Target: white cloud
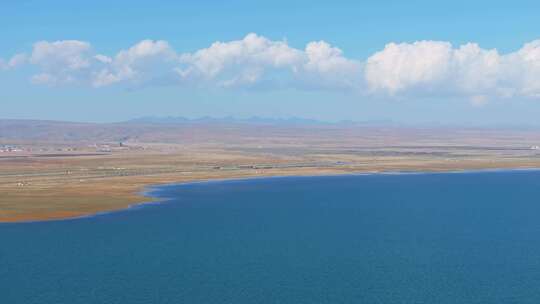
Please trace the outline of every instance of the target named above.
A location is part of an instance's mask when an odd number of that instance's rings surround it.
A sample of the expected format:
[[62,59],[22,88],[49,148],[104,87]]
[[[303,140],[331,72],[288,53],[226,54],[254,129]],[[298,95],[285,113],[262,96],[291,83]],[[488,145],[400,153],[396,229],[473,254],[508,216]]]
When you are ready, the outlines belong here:
[[316,79],[315,83],[319,86],[326,87],[350,88],[357,87],[361,84],[361,64],[357,61],[348,59],[344,57],[342,52],[339,48],[333,47],[329,44],[323,41],[311,42],[307,44],[305,51],[307,58],[307,62],[303,65],[307,78]]
[[383,50],[369,57],[366,64],[365,75],[369,88],[376,91],[383,90],[393,94],[404,89],[414,87],[421,86],[428,87],[436,84],[441,81],[448,72],[450,66],[451,50],[451,46],[448,42],[426,41],[420,41],[410,44],[405,43],[397,44],[393,43],[387,44]]
[[112,58],[109,57],[101,54],[98,54],[94,56],[95,59],[103,63],[109,64],[113,62]]
[[460,91],[473,94],[480,92],[485,92],[493,88],[497,85],[499,74],[501,70],[501,57],[496,50],[486,50],[482,49],[476,44],[468,43],[455,50],[452,51],[452,57],[449,62],[452,66],[451,74],[452,80]]
[[21,54],[17,54],[11,57],[7,64],[9,68],[14,68],[21,65],[25,64],[27,61],[27,55],[23,53],[19,53]]
[[5,69],[3,70],[11,69],[24,64],[27,62],[27,55],[23,53],[20,53],[13,56],[7,61],[4,60],[0,58],[0,69]]
[[107,69],[105,68],[101,70],[94,73],[92,79],[92,86],[97,87],[102,87],[114,84],[123,80],[121,76],[112,72],[111,72]]
[[381,51],[368,58],[365,71],[366,82],[372,91],[387,93],[391,95],[402,94],[421,94],[432,93],[440,95],[454,95],[468,97],[474,105],[485,104],[486,96],[501,98],[507,98],[515,96],[533,98],[540,97],[540,40],[525,44],[518,52],[501,55],[496,49],[487,50],[474,43],[469,43],[454,49],[450,43],[437,41],[423,41],[411,43],[389,44]]
[[228,87],[233,86],[254,84],[266,75],[277,70],[284,70],[293,73],[304,60],[302,51],[289,47],[285,41],[273,41],[252,33],[246,36],[241,40],[226,42],[215,42],[210,47],[199,50],[193,53],[183,54],[180,58],[181,66],[175,70],[184,81],[197,81],[215,84]]
[[29,59],[30,63],[38,66],[42,71],[32,77],[32,82],[40,84],[50,84],[52,85],[66,83],[74,83],[80,81],[86,81],[88,71],[92,68],[91,45],[86,42],[74,40],[54,41],[56,42],[41,41],[34,44],[32,52]]
[[57,83],[57,79],[54,75],[45,73],[39,73],[41,74],[36,74],[31,77],[31,79],[32,83],[37,84],[50,84]]
[[90,63],[88,56],[90,49],[90,44],[86,42],[74,40],[66,40],[54,42],[41,41],[34,44],[32,53],[29,61],[33,64],[39,65],[45,69],[51,69],[51,70],[59,68],[66,70],[79,70],[89,67]]
[[[38,67],[40,71],[31,78],[32,83],[54,85],[69,84],[90,85],[96,87],[105,86],[120,82],[140,82],[152,79],[160,62],[173,61],[176,65],[176,55],[166,41],[143,40],[126,50],[119,51],[114,57],[94,53],[91,46],[88,42],[73,40],[51,42],[43,41],[35,43],[28,62]],[[12,58],[8,64],[13,67],[27,58],[20,56]],[[172,73],[172,65],[164,67]]]
[[482,107],[488,104],[488,100],[486,96],[484,95],[475,95],[470,97],[470,101],[473,106],[478,107]]
[[285,41],[274,41],[251,32],[242,39],[228,42],[215,42],[210,47],[199,50],[193,53],[183,54],[180,57],[181,66],[175,70],[184,82],[194,82],[199,85],[213,85],[225,87],[254,86],[263,83],[281,87],[290,87],[299,89],[314,88],[324,89],[337,87],[342,88],[360,84],[361,77],[360,64],[344,57],[341,50],[330,45],[323,41],[309,43],[304,50],[293,48]]
[[421,96],[462,97],[477,106],[486,104],[488,100],[513,97],[540,98],[540,40],[529,42],[517,51],[507,54],[501,54],[495,49],[483,49],[478,44],[470,43],[455,47],[445,41],[420,41],[409,43],[389,43],[382,50],[371,55],[364,61],[347,58],[342,50],[323,41],[310,42],[303,48],[292,47],[284,40],[271,40],[265,37],[252,33],[239,40],[217,42],[191,53],[177,53],[166,40],[143,40],[113,55],[96,54],[88,42],[73,40],[56,41],[52,42],[42,41],[35,43],[30,55],[18,54],[7,60],[0,59],[0,69],[7,70],[26,64],[37,66],[37,72],[31,79],[33,83],[55,85],[73,84],[100,87],[118,84],[131,85],[174,84],[193,87],[254,88],[280,88],[333,90],[351,89],[362,94],[383,95],[391,99],[397,97],[404,99]]
[[143,40],[126,50],[122,50],[113,58],[102,55],[96,55],[94,58],[107,65],[93,74],[92,85],[96,87],[105,86],[124,81],[129,81],[138,83],[151,80],[161,74],[166,74],[168,70],[170,73],[177,60],[177,56],[173,49],[169,46],[168,42],[164,41]]
[[512,77],[511,79],[505,79],[505,82],[512,84],[517,91],[516,93],[519,94],[532,97],[540,98],[540,40],[536,40],[524,45],[520,50],[515,53],[511,54],[506,58],[505,63],[506,70],[508,70],[508,75]]

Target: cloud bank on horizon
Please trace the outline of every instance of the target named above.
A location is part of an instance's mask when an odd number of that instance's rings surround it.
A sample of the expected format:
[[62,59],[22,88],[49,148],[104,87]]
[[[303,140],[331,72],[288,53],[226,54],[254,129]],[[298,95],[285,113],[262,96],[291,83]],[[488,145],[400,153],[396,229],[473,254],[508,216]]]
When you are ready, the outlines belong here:
[[276,41],[251,33],[240,40],[214,43],[208,47],[189,53],[180,53],[173,49],[167,41],[144,40],[111,56],[95,53],[90,43],[76,40],[51,41],[39,41],[34,44],[31,52],[18,54],[6,60],[0,59],[0,69],[7,71],[26,65],[35,66],[37,71],[31,78],[31,83],[55,86],[72,85],[84,85],[98,88],[116,85],[138,86],[155,85],[175,85],[205,88],[209,87],[263,89],[334,90],[347,90],[366,95],[381,95],[395,99],[421,96],[452,97],[466,97],[475,105],[482,105],[492,98],[503,98],[521,97],[540,100],[540,40],[529,42],[517,51],[502,55],[495,49],[484,49],[472,42],[454,48],[451,43],[442,41],[419,41],[411,43],[389,43],[381,50],[362,60],[346,58],[342,50],[323,41],[310,42],[302,49],[293,48],[285,41]]

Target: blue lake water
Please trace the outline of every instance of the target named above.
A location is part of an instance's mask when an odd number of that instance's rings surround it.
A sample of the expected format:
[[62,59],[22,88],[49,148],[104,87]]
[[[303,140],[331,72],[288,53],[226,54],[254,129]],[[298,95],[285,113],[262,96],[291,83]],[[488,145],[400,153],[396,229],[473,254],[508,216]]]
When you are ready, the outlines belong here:
[[455,303],[540,303],[540,171],[506,171],[502,172],[270,178],[163,186],[152,191],[152,195],[165,199],[166,203],[149,205],[83,219],[49,222],[0,225],[0,303],[201,303]]

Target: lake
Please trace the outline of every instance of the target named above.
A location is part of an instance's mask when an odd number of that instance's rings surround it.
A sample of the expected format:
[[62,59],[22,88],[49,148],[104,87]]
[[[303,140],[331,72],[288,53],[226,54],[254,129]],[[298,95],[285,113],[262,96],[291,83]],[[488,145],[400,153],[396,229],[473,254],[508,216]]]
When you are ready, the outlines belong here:
[[0,224],[0,303],[201,303],[295,303],[540,303],[540,171],[494,171],[489,172],[358,175],[325,177],[290,177],[206,182],[155,187],[148,194],[163,199],[163,203],[142,205],[122,211],[73,220],[11,224]]

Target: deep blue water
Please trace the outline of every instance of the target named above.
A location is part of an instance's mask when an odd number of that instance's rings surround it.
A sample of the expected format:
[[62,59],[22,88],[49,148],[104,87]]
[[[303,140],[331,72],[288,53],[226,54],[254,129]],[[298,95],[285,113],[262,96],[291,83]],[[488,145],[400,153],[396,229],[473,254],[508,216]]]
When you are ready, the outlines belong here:
[[383,175],[275,178],[175,185],[158,188],[151,194],[170,201],[88,218],[51,222],[0,225],[0,303],[201,303],[431,303],[540,303],[540,171],[507,171],[482,173]]

